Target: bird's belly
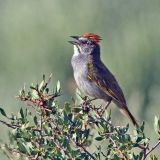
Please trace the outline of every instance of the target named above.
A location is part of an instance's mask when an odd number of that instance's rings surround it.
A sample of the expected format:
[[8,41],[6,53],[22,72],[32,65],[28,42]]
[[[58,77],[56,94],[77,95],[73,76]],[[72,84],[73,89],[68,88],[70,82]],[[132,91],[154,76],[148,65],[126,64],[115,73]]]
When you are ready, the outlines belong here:
[[109,98],[109,96],[105,95],[107,94],[103,92],[95,83],[90,81],[88,78],[83,75],[79,76],[79,75],[74,74],[75,80],[79,89],[80,89],[80,91],[87,95],[88,95],[95,98],[102,99],[106,100],[106,102]]

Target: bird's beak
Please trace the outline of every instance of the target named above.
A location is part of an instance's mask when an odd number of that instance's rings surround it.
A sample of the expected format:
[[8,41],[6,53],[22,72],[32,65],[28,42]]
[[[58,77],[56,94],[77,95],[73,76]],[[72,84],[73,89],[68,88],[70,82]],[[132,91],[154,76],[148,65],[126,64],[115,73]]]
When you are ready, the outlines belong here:
[[79,38],[79,36],[69,36],[72,38],[78,40]]
[[79,43],[79,36],[69,36],[74,39],[76,40],[72,41],[67,41],[70,43],[74,45],[78,45]]

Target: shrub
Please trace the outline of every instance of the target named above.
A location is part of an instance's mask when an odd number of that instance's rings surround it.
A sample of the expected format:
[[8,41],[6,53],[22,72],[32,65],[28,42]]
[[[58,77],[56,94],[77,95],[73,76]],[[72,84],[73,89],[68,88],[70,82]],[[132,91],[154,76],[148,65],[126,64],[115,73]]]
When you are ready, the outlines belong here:
[[150,140],[149,138],[145,136],[144,129],[144,121],[139,128],[135,128],[129,132],[129,125],[123,126],[115,126],[111,121],[111,112],[103,112],[102,106],[98,107],[94,105],[93,101],[87,97],[83,97],[79,96],[81,103],[76,105],[74,98],[70,103],[65,103],[63,106],[59,105],[57,97],[61,95],[60,81],[58,81],[55,89],[50,91],[48,85],[51,79],[51,75],[47,81],[43,75],[43,81],[39,84],[31,85],[28,92],[25,88],[20,91],[17,98],[25,103],[26,107],[20,109],[17,115],[13,114],[9,115],[0,107],[0,112],[4,119],[0,121],[1,123],[10,128],[9,135],[10,143],[1,144],[1,152],[11,159],[52,160],[82,160],[80,159],[87,160],[91,159],[94,160],[101,160],[105,159],[114,160],[120,160],[122,159],[127,160],[131,159],[138,160],[144,160],[149,157],[151,160],[155,160],[157,159],[155,155],[151,154],[153,150],[157,148],[160,143],[160,121],[157,116],[155,119],[154,127],[157,134],[157,143],[151,148],[149,148]]

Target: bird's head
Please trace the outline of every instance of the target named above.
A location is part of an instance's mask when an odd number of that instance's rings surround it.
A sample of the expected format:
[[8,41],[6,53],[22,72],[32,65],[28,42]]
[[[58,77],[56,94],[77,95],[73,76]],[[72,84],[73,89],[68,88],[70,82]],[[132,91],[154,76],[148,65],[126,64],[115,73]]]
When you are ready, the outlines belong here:
[[78,56],[79,55],[92,55],[94,56],[99,55],[100,51],[99,43],[101,39],[101,37],[95,34],[91,33],[86,33],[81,36],[70,36],[74,39],[73,41],[69,41],[70,43],[74,45],[74,55]]

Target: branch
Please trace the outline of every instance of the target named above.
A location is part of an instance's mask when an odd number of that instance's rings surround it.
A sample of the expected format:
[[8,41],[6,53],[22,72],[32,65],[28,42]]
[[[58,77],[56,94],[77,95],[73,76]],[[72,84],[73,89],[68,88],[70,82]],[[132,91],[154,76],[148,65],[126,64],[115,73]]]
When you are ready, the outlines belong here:
[[94,160],[96,160],[96,158],[89,152],[87,150],[83,145],[84,144],[76,144],[77,146],[83,149],[86,154],[88,154],[88,156],[89,156]]
[[146,154],[146,156],[145,154],[143,160],[145,160],[150,153],[157,148],[160,144],[160,138],[157,143],[156,142],[155,146],[152,147],[151,150],[149,150]]
[[15,125],[13,125],[6,122],[2,120],[0,120],[0,122],[10,128],[15,129],[18,127],[19,127],[21,126]]
[[108,138],[110,139],[117,150],[121,155],[124,159],[125,160],[129,159],[128,158],[120,149],[117,145],[115,141],[110,137]]

